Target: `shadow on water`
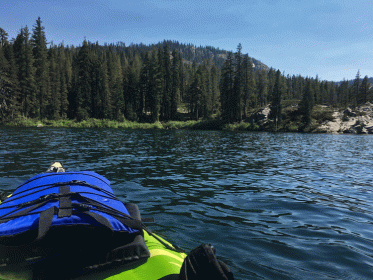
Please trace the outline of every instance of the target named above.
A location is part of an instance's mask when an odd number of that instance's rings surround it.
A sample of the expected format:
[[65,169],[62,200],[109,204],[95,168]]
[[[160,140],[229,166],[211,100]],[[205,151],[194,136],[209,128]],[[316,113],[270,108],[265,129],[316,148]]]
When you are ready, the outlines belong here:
[[371,137],[357,136],[288,134],[276,133],[253,133],[210,131],[152,131],[101,129],[1,129],[0,148],[0,184],[3,189],[12,189],[31,176],[44,170],[52,160],[60,160],[70,170],[94,170],[109,179],[116,194],[121,200],[138,203],[144,217],[154,217],[157,224],[151,228],[166,235],[169,240],[188,250],[202,243],[212,243],[217,249],[218,255],[231,266],[237,279],[370,279],[373,275],[372,187],[373,141]]

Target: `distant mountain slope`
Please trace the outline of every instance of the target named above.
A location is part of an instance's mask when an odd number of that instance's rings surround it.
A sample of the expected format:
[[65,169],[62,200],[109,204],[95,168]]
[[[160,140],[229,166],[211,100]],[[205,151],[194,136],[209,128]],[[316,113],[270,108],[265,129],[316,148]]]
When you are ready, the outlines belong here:
[[[125,47],[130,50],[137,51],[141,53],[150,51],[155,47],[162,46],[167,43],[171,50],[176,49],[181,55],[184,60],[191,62],[195,61],[196,63],[200,63],[206,59],[211,59],[218,67],[222,67],[227,57],[228,51],[217,48],[210,46],[201,46],[197,47],[192,44],[183,44],[176,41],[165,41],[150,45],[138,44],[132,44],[126,47],[123,42],[119,42],[117,46]],[[254,58],[252,58],[255,70],[264,70],[268,71],[269,67],[258,60]]]

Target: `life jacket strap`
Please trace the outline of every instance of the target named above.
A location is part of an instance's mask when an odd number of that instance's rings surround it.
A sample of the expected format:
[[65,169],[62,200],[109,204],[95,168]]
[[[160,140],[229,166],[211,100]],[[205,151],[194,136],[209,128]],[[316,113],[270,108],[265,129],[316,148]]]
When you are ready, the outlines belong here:
[[51,207],[47,209],[40,213],[38,229],[38,235],[35,241],[42,239],[46,234],[49,230],[52,223],[53,217],[55,213],[56,211],[57,213],[57,208],[55,207]]
[[63,195],[59,198],[59,207],[58,216],[59,218],[66,217],[70,217],[72,213],[72,206],[71,195],[68,196],[66,195],[70,193],[70,186],[68,185],[64,186],[60,186],[59,189],[59,194]]

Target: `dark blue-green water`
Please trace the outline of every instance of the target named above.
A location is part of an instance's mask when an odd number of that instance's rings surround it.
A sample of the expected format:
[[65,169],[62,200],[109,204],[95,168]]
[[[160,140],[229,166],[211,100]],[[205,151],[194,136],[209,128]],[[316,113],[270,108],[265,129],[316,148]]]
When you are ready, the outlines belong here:
[[62,161],[68,170],[93,170],[109,179],[116,194],[121,200],[138,203],[143,217],[154,217],[157,224],[148,226],[155,231],[164,234],[168,240],[189,251],[202,243],[211,243],[216,247],[218,256],[231,267],[236,279],[373,279],[373,137],[367,136],[283,134],[279,133],[244,133],[201,131],[153,131],[97,129],[4,129],[0,130],[0,188],[13,189],[30,177],[45,170],[53,160]]

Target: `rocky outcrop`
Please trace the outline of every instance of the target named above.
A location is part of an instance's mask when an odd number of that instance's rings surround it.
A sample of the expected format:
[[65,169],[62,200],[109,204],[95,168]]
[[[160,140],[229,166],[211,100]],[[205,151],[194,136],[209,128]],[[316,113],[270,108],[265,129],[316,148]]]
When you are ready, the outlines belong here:
[[245,122],[252,123],[256,123],[260,125],[264,123],[268,120],[268,117],[270,110],[269,106],[266,106],[266,107],[253,114],[245,120],[247,121]]
[[333,113],[334,121],[325,121],[315,132],[337,133],[356,134],[373,134],[373,105],[369,102],[353,110],[350,107],[342,111],[336,111]]
[[356,113],[353,112],[352,109],[348,108],[343,111],[343,115],[349,117],[356,117]]

